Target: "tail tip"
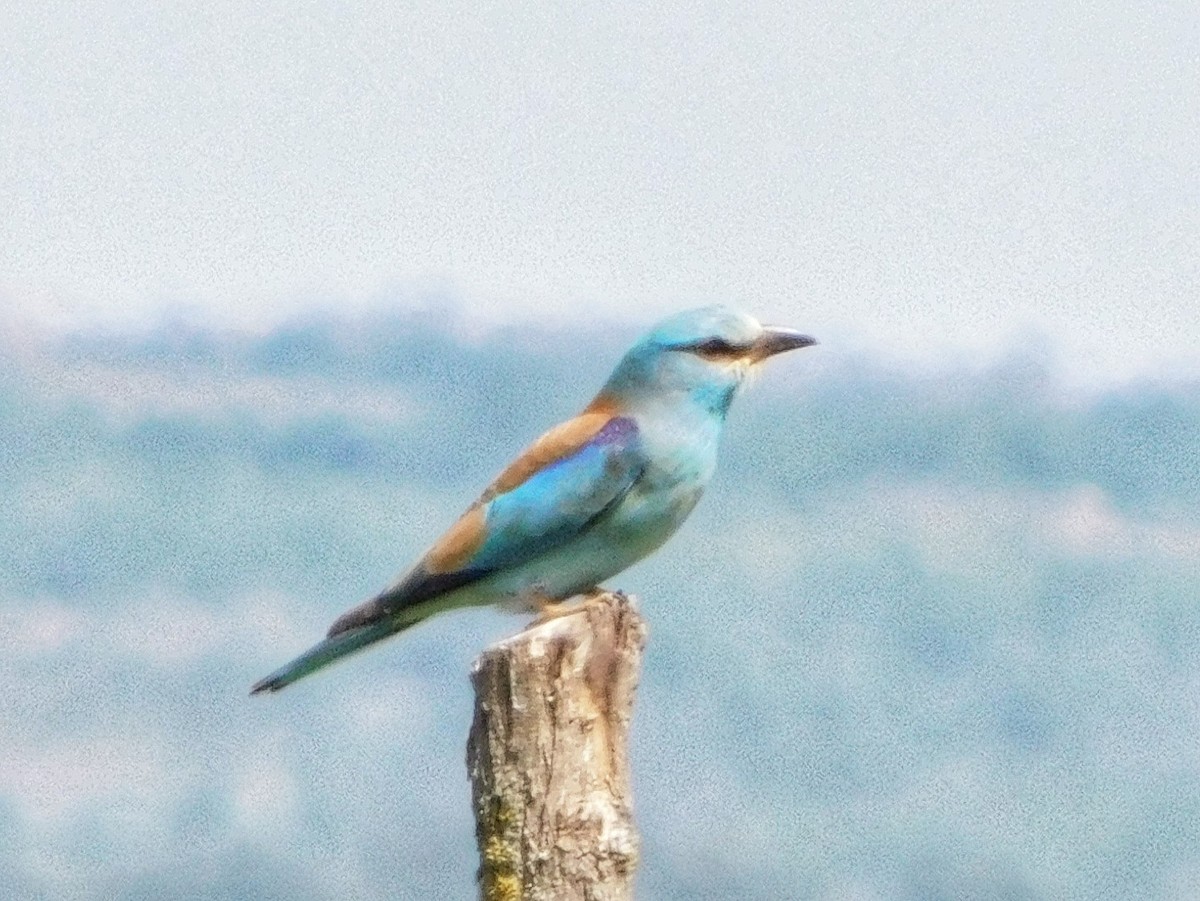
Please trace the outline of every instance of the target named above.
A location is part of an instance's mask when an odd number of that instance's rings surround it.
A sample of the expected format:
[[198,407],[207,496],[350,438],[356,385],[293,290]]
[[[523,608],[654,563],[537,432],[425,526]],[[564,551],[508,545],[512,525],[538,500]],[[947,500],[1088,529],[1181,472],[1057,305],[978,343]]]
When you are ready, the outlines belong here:
[[256,682],[251,688],[249,694],[252,696],[262,693],[273,693],[284,687],[278,680],[271,677],[267,677]]

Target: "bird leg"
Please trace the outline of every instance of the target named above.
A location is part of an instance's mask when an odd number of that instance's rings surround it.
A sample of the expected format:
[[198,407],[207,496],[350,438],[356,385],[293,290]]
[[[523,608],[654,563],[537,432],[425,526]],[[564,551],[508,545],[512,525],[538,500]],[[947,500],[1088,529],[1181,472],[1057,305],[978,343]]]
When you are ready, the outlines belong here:
[[558,618],[578,612],[582,607],[568,602],[557,602],[546,599],[539,599],[536,603],[537,617],[530,623],[530,627],[541,625]]
[[555,619],[582,611],[590,603],[594,602],[605,593],[604,589],[595,587],[583,594],[583,602],[578,604],[568,601],[556,601],[544,596],[536,596],[531,599],[530,606],[538,612],[537,617],[529,624],[529,628],[541,625]]

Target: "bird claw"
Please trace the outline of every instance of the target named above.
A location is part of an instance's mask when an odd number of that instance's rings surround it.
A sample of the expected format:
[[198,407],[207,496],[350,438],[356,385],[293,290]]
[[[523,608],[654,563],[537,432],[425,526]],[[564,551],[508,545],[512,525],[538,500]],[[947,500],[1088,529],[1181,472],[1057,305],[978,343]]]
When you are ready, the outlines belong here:
[[614,595],[622,600],[627,600],[625,593],[620,591],[610,591],[600,587],[596,587],[582,595],[582,600],[579,604],[568,601],[535,600],[533,605],[538,614],[535,619],[531,621],[527,628],[532,628],[562,617],[572,615],[583,611],[590,605],[598,602],[607,595]]
[[538,616],[531,622],[527,628],[534,628],[559,618],[577,613],[583,609],[583,605],[578,605],[567,602],[544,601],[537,604]]

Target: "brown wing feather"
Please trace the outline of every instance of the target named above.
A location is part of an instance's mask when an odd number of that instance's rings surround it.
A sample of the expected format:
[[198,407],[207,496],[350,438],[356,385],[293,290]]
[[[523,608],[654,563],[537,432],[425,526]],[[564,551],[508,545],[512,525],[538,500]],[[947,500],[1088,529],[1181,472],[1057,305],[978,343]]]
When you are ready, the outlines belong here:
[[501,472],[485,491],[477,503],[485,504],[495,497],[512,490],[546,467],[576,451],[598,433],[612,417],[614,413],[590,409],[554,427],[542,435]]
[[485,507],[481,503],[477,502],[464,514],[428,549],[421,562],[426,570],[431,573],[443,573],[455,571],[463,566],[484,542],[487,536]]

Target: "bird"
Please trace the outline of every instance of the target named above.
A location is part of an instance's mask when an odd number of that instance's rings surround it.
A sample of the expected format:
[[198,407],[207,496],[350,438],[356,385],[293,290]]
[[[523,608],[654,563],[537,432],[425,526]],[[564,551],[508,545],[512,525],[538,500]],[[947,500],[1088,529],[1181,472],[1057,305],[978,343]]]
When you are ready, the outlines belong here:
[[339,616],[319,643],[252,686],[251,694],[277,691],[335,661],[403,631],[436,614],[465,607],[493,604],[538,614],[538,621],[570,613],[570,599],[600,592],[600,585],[659,548],[689,516],[715,472],[719,442],[729,405],[756,366],[776,354],[817,344],[814,338],[790,328],[762,325],[754,317],[726,305],[682,311],[658,323],[623,356],[602,388],[580,413],[547,431],[497,475],[478,498],[412,566],[378,594]]

